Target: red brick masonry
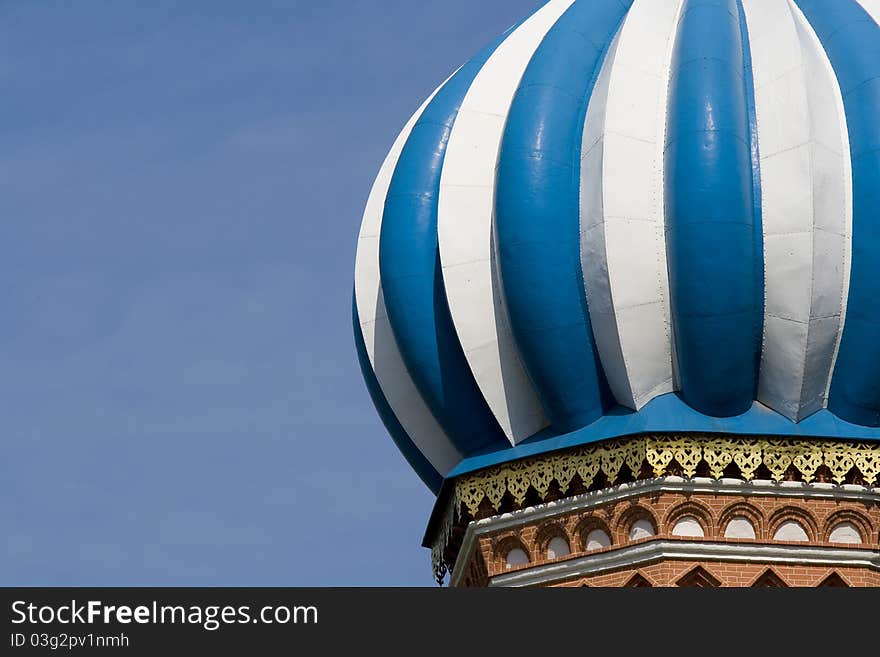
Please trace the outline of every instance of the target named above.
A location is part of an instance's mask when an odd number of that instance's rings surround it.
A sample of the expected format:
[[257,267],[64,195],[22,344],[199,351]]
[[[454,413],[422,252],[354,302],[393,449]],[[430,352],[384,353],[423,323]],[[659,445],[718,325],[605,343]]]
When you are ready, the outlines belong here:
[[[804,547],[820,546],[865,551],[867,557],[876,556],[880,546],[880,503],[876,499],[863,501],[742,495],[726,493],[634,492],[633,496],[583,510],[572,511],[548,520],[532,520],[525,515],[521,525],[478,536],[472,555],[462,555],[466,572],[459,586],[487,586],[496,576],[525,571],[544,565],[622,550],[630,546],[655,541],[684,541],[693,545],[701,542]],[[727,561],[716,559],[702,561],[662,559],[566,579],[553,578],[541,584],[557,586],[717,586],[736,587],[759,586],[880,586],[880,571],[867,566],[863,567]],[[724,538],[726,525],[734,517],[748,517],[756,531],[756,540]],[[772,539],[779,525],[791,520],[797,521],[810,537],[808,542],[781,542]],[[862,544],[831,544],[829,537],[833,528],[843,522],[855,525],[862,538]],[[703,528],[705,538],[679,538],[671,535],[676,521],[686,516],[695,518]],[[612,546],[587,552],[586,536],[596,528],[605,531],[611,539]],[[656,536],[633,541],[629,539],[630,528],[637,520],[649,520],[656,530]],[[558,559],[548,559],[547,546],[554,537],[562,537],[568,544],[572,554]],[[530,562],[524,566],[508,567],[507,555],[514,548],[524,550]]]

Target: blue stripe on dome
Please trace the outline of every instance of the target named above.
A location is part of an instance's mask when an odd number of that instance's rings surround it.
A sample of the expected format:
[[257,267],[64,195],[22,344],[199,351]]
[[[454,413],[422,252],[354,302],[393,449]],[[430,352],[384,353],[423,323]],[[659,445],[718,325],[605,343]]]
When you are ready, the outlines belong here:
[[852,252],[850,286],[844,329],[830,391],[828,408],[841,418],[864,426],[880,426],[880,282],[880,27],[858,3],[851,0],[822,1],[796,0],[816,32],[831,61],[842,91],[851,149],[853,188]]
[[436,495],[439,491],[444,478],[430,463],[412,441],[394,413],[382,391],[368,357],[359,320],[356,301],[353,301],[353,325],[357,355],[363,377],[374,405],[378,412],[388,432],[404,457],[422,480]]
[[753,232],[755,248],[753,261],[755,272],[754,279],[755,289],[754,294],[758,304],[758,317],[754,325],[755,355],[755,371],[760,372],[761,348],[763,342],[765,302],[765,277],[763,256],[764,250],[763,227],[762,186],[757,118],[757,110],[754,80],[753,62],[746,18],[742,0],[736,0],[743,52],[743,66],[750,144],[753,215],[756,226]]
[[584,120],[592,92],[610,43],[633,1],[599,0],[574,3],[550,30],[525,71],[511,108],[501,148],[496,197],[496,223],[500,269],[512,330],[527,369],[554,431],[565,432],[587,425],[601,415],[610,398],[595,349],[583,285],[579,245],[580,156]]
[[743,35],[736,0],[685,0],[672,61],[665,161],[667,241],[671,306],[682,398],[695,409],[710,416],[725,417],[747,412],[756,394],[758,355],[757,328],[762,325],[762,302],[756,260],[763,261],[754,232],[761,230],[753,198],[753,166],[744,63]]
[[450,439],[461,452],[470,453],[495,444],[509,444],[475,381],[456,333],[447,302],[440,263],[437,226],[441,175],[447,146],[458,111],[473,81],[485,63],[507,36],[504,35],[461,68],[436,95],[415,125],[399,158],[386,199],[380,239],[380,269],[384,298],[390,323],[404,361],[420,394]]

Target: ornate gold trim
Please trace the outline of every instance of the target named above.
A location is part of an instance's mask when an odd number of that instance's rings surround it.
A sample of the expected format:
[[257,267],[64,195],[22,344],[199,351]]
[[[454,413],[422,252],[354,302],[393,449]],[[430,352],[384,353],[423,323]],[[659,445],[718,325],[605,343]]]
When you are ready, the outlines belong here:
[[531,488],[545,501],[553,481],[565,493],[577,473],[585,486],[589,487],[601,471],[612,485],[617,481],[625,464],[637,476],[646,460],[656,478],[669,474],[673,461],[687,478],[693,478],[701,464],[705,463],[712,478],[720,479],[725,468],[732,462],[738,466],[743,480],[752,480],[761,464],[765,466],[775,481],[782,481],[792,465],[807,484],[813,481],[821,465],[827,466],[835,483],[842,484],[851,470],[855,467],[868,486],[875,486],[880,475],[880,444],[842,443],[835,441],[808,441],[799,439],[727,438],[704,438],[684,435],[680,436],[653,436],[619,440],[505,464],[460,477],[455,482],[454,505],[463,504],[474,517],[485,499],[498,511],[505,494],[509,492],[518,507],[522,505]]
[[814,482],[819,468],[826,465],[834,483],[843,484],[851,471],[855,468],[868,488],[877,485],[880,478],[880,444],[791,438],[731,437],[688,435],[658,435],[619,439],[504,464],[461,476],[455,480],[451,500],[439,527],[432,551],[435,573],[440,581],[446,572],[444,553],[452,530],[464,509],[474,518],[486,499],[497,513],[505,496],[509,493],[517,507],[522,507],[530,490],[534,490],[542,500],[546,500],[554,481],[563,493],[567,492],[577,473],[584,487],[589,488],[601,472],[612,486],[620,478],[624,465],[638,478],[646,462],[655,478],[674,473],[693,478],[703,463],[712,478],[720,480],[725,469],[734,462],[743,480],[751,481],[760,467],[764,465],[774,481],[783,481],[789,468],[793,468],[806,483]]

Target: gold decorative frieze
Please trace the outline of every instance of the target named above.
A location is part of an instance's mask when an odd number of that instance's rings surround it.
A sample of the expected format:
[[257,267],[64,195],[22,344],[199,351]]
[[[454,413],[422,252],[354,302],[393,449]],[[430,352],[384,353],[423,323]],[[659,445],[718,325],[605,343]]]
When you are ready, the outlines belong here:
[[736,438],[701,438],[697,436],[651,436],[618,440],[505,464],[460,477],[455,484],[454,505],[462,504],[475,517],[486,499],[497,512],[507,492],[518,507],[522,505],[531,489],[544,501],[554,481],[562,492],[567,492],[576,473],[585,487],[589,488],[601,472],[612,485],[617,482],[625,466],[637,479],[646,461],[655,478],[675,473],[692,479],[703,464],[711,478],[719,479],[730,464],[735,464],[742,479],[752,481],[761,465],[765,466],[773,481],[783,481],[792,466],[805,483],[813,482],[820,467],[826,465],[834,483],[841,484],[855,467],[867,487],[876,485],[880,476],[880,444],[794,439]]

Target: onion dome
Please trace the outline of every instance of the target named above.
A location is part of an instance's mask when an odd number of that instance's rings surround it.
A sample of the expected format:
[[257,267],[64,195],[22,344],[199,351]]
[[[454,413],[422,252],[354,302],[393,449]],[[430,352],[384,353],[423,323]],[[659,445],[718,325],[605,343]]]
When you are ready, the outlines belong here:
[[506,461],[617,436],[664,431],[880,439],[880,0],[551,0],[454,72],[409,120],[382,166],[366,207],[357,250],[353,326],[363,373],[387,429],[414,468],[435,492],[445,478]]

